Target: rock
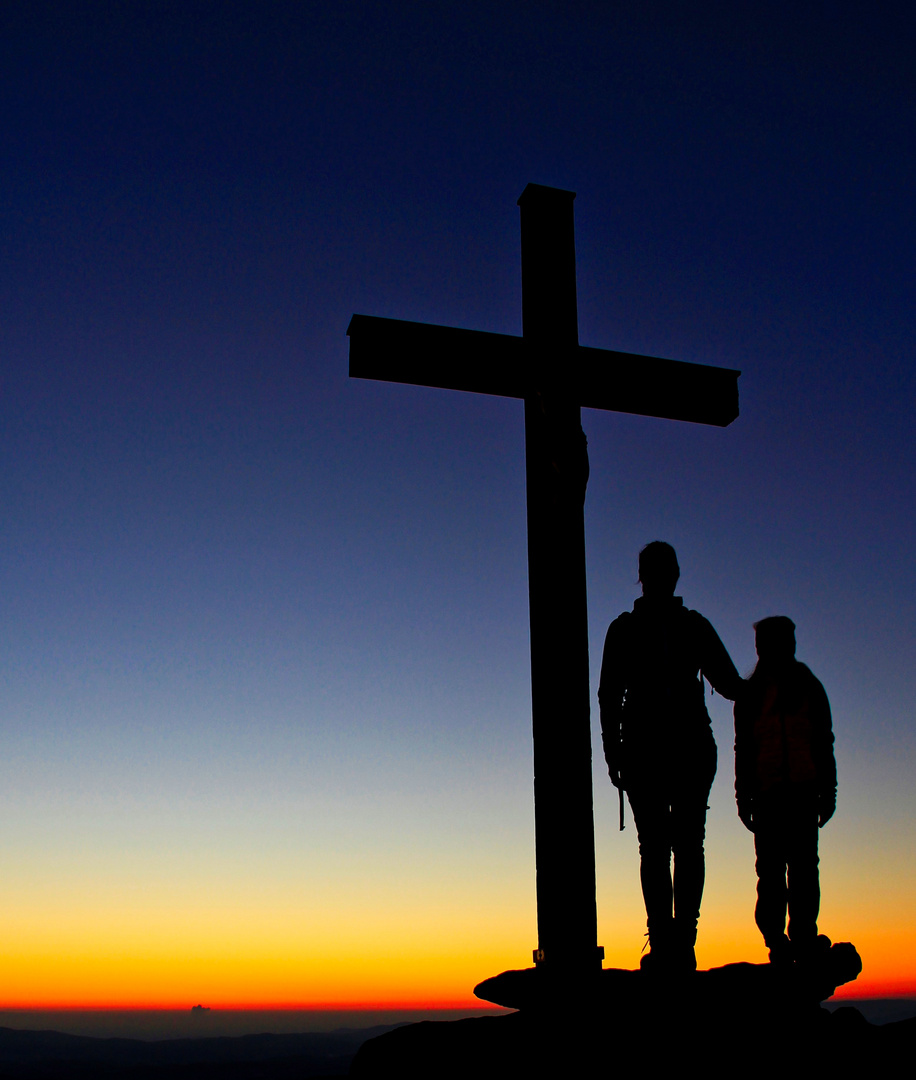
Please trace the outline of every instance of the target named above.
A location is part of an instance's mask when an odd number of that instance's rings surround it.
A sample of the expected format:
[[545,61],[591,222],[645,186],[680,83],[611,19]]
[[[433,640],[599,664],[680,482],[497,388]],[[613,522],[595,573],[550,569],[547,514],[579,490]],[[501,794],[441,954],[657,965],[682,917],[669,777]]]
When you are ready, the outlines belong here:
[[818,954],[809,963],[778,966],[767,964],[736,963],[708,970],[665,974],[638,970],[607,969],[590,976],[567,977],[563,974],[552,975],[543,969],[534,968],[504,972],[479,984],[474,991],[476,997],[504,1007],[527,1010],[545,1008],[553,1010],[571,999],[582,1005],[593,1004],[605,1010],[655,1009],[660,1001],[669,1001],[674,994],[689,1000],[696,1009],[729,1009],[739,1002],[742,1008],[767,1009],[774,1000],[791,1009],[813,1008],[834,994],[838,986],[854,980],[863,968],[855,947],[848,943],[838,943]]
[[474,990],[479,998],[521,1011],[504,1016],[408,1025],[365,1043],[354,1060],[350,1075],[360,1077],[513,1078],[520,1075],[574,1077],[623,1068],[643,1072],[684,1071],[688,1065],[709,1076],[771,1077],[774,1071],[786,1072],[836,1070],[848,1076],[850,1066],[865,1068],[889,1049],[894,1039],[901,1045],[907,1034],[882,1035],[855,1010],[839,1009],[834,1016],[819,1006],[838,986],[855,978],[862,966],[855,949],[846,942],[823,951],[815,961],[783,967],[737,963],[709,970],[670,975],[614,969],[579,978],[548,977],[544,970],[509,971],[483,982]]
[[916,1030],[916,1019],[873,1027],[864,1020],[817,1008],[806,1016],[778,1021],[772,1012],[765,1015],[733,1010],[731,1020],[712,1014],[700,1018],[676,999],[664,1011],[637,1018],[578,1011],[555,1015],[522,1013],[449,1022],[427,1022],[406,1026],[362,1044],[349,1073],[356,1078],[397,1078],[401,1080],[514,1080],[518,1077],[554,1077],[575,1080],[606,1073],[657,1076],[695,1071],[708,1080],[772,1080],[773,1074],[790,1079],[798,1075],[874,1076],[888,1074],[911,1048]]

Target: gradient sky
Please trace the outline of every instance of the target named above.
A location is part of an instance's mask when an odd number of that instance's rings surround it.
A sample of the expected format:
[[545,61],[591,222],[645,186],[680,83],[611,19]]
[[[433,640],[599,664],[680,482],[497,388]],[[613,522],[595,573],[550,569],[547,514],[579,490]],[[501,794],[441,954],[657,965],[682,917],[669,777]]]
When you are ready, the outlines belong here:
[[[353,311],[520,334],[519,194],[529,181],[575,190],[581,343],[742,369],[740,418],[726,430],[587,410],[591,476],[586,509],[593,696],[606,625],[636,597],[636,552],[652,538],[676,545],[684,600],[710,618],[743,673],[754,665],[752,622],[778,612],[796,620],[800,656],[822,680],[833,705],[839,775],[839,811],[821,835],[822,932],[857,944],[866,964],[856,994],[916,993],[916,739],[913,401],[916,37],[909,4],[816,4],[468,3],[4,3],[0,16],[0,406],[2,753],[0,757],[0,1005],[464,1005],[479,979],[528,963],[536,941],[522,406],[520,402],[348,379],[346,326]],[[721,759],[708,824],[708,878],[698,949],[701,966],[766,957],[754,923],[753,842],[733,811],[730,707],[715,697],[710,704]],[[609,965],[636,966],[645,933],[634,828],[616,832],[616,802],[601,759],[594,705],[599,934]]]

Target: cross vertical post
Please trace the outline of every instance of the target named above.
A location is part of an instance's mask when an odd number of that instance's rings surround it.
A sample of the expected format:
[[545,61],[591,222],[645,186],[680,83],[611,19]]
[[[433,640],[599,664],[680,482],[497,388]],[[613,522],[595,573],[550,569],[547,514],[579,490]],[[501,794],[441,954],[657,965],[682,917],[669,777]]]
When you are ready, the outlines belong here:
[[521,218],[523,337],[527,351],[525,406],[531,679],[533,733],[538,940],[535,961],[548,972],[580,973],[600,968],[597,931],[584,516],[588,461],[578,402],[564,384],[578,351],[573,193],[529,184],[519,199]]

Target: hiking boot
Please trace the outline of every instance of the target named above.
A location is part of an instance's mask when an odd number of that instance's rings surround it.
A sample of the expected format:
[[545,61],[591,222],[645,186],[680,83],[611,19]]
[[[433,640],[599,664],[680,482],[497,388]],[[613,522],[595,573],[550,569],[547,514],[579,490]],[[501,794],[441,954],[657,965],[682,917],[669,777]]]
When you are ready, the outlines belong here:
[[815,937],[806,939],[801,942],[791,942],[792,949],[797,963],[809,966],[817,966],[826,960],[832,946],[830,939],[825,935],[819,935]]
[[657,949],[651,949],[640,958],[640,971],[653,974],[666,973],[670,973],[673,969],[672,958],[670,950],[655,948]]
[[676,918],[674,922],[673,963],[679,972],[693,972],[697,970],[697,962],[695,948],[697,937],[697,923],[696,919],[686,922]]
[[640,959],[640,970],[653,973],[670,972],[673,966],[672,962],[675,943],[674,924],[672,919],[650,919],[647,936],[649,949]]
[[795,956],[795,951],[792,944],[787,936],[784,934],[768,943],[769,951],[769,961],[772,965],[783,967],[789,966],[794,962]]

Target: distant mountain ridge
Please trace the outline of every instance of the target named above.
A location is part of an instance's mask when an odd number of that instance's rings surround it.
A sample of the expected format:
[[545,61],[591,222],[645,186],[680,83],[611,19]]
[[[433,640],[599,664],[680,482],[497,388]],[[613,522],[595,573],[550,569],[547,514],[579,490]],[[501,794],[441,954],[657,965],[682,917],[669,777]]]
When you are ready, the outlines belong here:
[[170,1077],[268,1078],[345,1076],[361,1043],[392,1030],[396,1025],[381,1025],[371,1028],[325,1033],[271,1034],[154,1040],[77,1036],[54,1031],[26,1031],[0,1027],[0,1078],[14,1080],[19,1077],[31,1080],[85,1078],[108,1080],[128,1076],[141,1080]]

